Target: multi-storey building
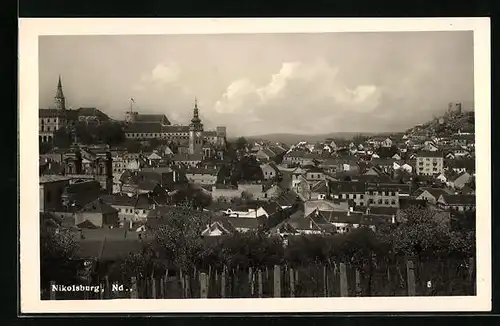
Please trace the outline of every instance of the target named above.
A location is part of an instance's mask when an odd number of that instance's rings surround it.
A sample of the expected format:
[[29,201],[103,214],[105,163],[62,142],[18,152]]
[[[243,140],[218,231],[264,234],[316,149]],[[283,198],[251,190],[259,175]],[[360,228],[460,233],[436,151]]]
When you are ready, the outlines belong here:
[[68,127],[78,122],[89,124],[99,124],[104,121],[108,121],[109,117],[101,111],[96,108],[81,108],[74,110],[66,108],[66,99],[63,92],[61,77],[59,76],[56,93],[54,97],[54,108],[39,109],[39,142],[52,142],[54,135],[59,129]]
[[438,175],[442,173],[444,168],[444,158],[442,152],[438,151],[423,151],[417,154],[416,169],[416,173],[419,175]]

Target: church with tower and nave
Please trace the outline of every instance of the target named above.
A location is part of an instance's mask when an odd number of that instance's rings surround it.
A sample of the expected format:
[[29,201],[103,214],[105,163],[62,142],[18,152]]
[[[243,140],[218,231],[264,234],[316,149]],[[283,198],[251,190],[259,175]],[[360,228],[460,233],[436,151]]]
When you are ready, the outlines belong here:
[[178,153],[177,157],[179,161],[199,161],[204,158],[212,156],[216,154],[218,150],[224,147],[226,143],[226,127],[220,126],[213,130],[205,130],[199,115],[199,109],[196,98],[193,110],[193,115],[189,125],[172,125],[165,115],[151,114],[140,114],[132,109],[133,98],[131,102],[130,110],[124,114],[126,123],[125,132],[126,139],[146,140],[151,139],[162,139],[171,141],[177,144]]

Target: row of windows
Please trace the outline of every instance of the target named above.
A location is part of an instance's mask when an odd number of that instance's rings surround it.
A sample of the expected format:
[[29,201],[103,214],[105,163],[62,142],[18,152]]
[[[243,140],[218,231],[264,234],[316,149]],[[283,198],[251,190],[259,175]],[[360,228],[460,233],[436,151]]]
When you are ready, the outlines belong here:
[[[40,122],[43,126],[44,122],[50,123],[51,121],[51,120],[56,123],[57,123],[58,119],[59,118],[52,118],[54,119],[48,118],[40,118]],[[63,119],[61,119],[61,122],[63,122]]]
[[[345,194],[345,193],[341,195],[343,199],[364,199],[364,194]],[[382,191],[380,195],[383,196],[397,196],[397,193],[395,192],[386,192]],[[368,192],[368,195],[373,195],[377,196],[380,194],[376,191],[372,192]]]
[[[382,199],[378,199],[377,202],[378,204],[382,204],[382,203],[386,205],[389,205],[389,203],[392,205],[396,205],[396,200],[392,199],[392,200],[387,199],[383,200]],[[374,199],[370,199],[369,202],[370,204],[374,204],[375,202],[375,200]]]
[[[124,209],[120,208],[117,210],[121,213],[134,213],[134,209]],[[142,214],[146,214],[146,210],[142,210]],[[138,214],[140,211],[141,210],[137,210]]]
[[49,131],[57,131],[57,127],[55,126],[54,125],[51,129],[51,126],[46,127],[46,129],[43,125],[40,127],[40,131],[42,132],[47,131],[51,132]]

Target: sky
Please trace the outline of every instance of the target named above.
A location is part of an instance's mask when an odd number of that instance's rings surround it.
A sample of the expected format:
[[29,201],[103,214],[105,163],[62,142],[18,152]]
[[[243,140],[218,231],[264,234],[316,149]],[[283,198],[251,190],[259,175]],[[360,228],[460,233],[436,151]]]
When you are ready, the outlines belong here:
[[465,110],[472,108],[474,95],[473,32],[451,31],[447,32],[409,32],[273,34],[163,35],[75,36],[41,36],[39,40],[39,99],[41,108],[53,107],[58,76],[61,75],[67,108],[96,107],[115,119],[123,119],[125,111],[130,108],[130,97],[135,99],[134,109],[141,113],[164,114],[175,124],[188,124],[196,98],[205,127],[226,126],[228,134],[234,136],[252,136],[276,133],[321,134],[336,132],[397,132],[440,115],[446,110],[448,102],[463,101]]

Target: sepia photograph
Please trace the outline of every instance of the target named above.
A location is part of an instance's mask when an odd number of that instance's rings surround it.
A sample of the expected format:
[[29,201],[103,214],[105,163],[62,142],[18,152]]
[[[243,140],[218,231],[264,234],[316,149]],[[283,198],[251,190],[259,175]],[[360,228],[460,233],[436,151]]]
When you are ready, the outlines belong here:
[[[109,23],[99,34],[96,24],[70,19],[58,23],[25,20],[26,45],[20,59],[21,191],[21,283],[32,311],[36,304],[61,303],[37,312],[151,312],[202,311],[316,311],[356,311],[440,309],[488,310],[491,304],[490,271],[490,176],[489,20],[454,19],[418,21],[403,18],[400,23],[374,19],[370,22],[333,20],[331,26],[316,19],[305,21],[242,20],[238,28],[236,20],[186,20],[168,32],[169,21],[163,19],[165,34],[151,22],[135,33],[118,31],[131,21]],[[389,299],[384,303],[362,303],[375,297]],[[34,29],[50,25],[45,33]],[[359,301],[327,301],[355,298]],[[422,300],[404,304],[407,299]]]

